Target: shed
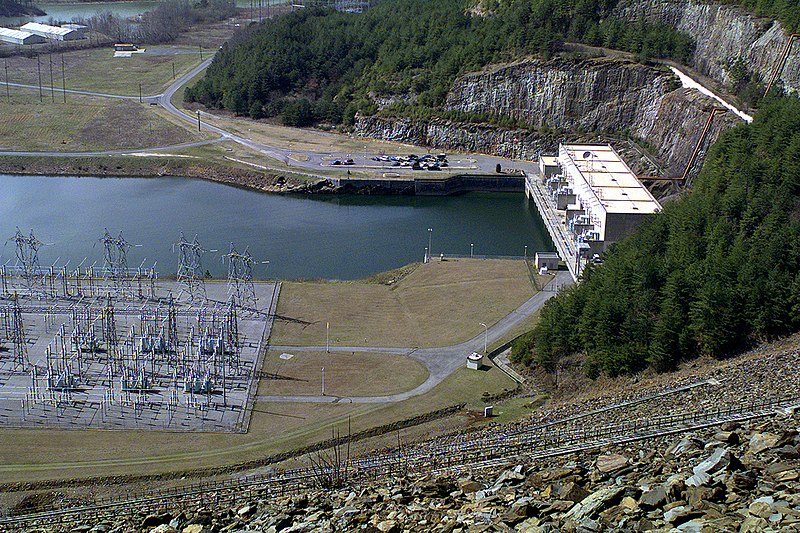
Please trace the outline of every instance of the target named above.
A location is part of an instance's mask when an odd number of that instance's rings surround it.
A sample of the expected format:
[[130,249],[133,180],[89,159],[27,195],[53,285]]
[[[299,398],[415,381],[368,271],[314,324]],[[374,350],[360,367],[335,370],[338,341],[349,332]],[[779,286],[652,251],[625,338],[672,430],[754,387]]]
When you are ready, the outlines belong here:
[[481,354],[477,352],[472,352],[467,358],[467,369],[480,370],[485,364],[485,355]]
[[85,38],[88,30],[88,26],[80,24],[74,23],[70,23],[66,24],[62,24],[60,28],[64,28],[75,31],[79,34],[80,38]]
[[553,252],[536,252],[534,259],[537,272],[545,269],[548,271],[554,271],[558,270],[560,259],[557,253]]
[[6,43],[21,45],[31,45],[46,42],[46,39],[38,35],[29,32],[5,28],[0,28],[0,41]]
[[23,31],[32,33],[51,40],[63,41],[78,40],[84,37],[81,32],[69,28],[53,26],[32,22],[24,24],[20,29]]

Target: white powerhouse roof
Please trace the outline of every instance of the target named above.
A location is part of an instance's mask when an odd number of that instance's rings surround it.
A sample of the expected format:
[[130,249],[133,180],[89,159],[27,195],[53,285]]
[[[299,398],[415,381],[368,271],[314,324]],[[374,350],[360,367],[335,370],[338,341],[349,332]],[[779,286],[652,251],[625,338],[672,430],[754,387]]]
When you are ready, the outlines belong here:
[[590,189],[593,196],[593,203],[598,202],[607,213],[622,213],[651,214],[661,210],[661,206],[610,145],[586,145],[572,144],[562,145],[561,155],[566,154],[577,169],[585,182],[586,189]]
[[63,36],[70,35],[76,31],[72,29],[59,27],[42,24],[33,22],[29,22],[22,26],[21,25],[21,30],[34,33],[45,33],[55,35]]

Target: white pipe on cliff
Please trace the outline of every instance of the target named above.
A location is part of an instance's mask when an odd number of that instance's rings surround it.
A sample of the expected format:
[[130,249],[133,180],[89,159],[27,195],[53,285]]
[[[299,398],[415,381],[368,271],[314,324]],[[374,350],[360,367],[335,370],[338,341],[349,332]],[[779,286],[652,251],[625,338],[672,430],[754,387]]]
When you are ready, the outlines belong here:
[[708,96],[716,100],[725,107],[737,115],[745,121],[749,123],[753,121],[753,117],[741,111],[692,78],[675,67],[670,66],[670,68],[679,78],[683,87],[697,90],[703,94]]

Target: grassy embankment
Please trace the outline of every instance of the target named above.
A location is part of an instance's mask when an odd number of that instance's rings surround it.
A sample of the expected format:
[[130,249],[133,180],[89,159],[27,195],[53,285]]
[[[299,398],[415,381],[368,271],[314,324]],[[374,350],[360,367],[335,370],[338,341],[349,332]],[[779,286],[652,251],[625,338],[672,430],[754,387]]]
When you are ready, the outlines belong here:
[[[108,431],[0,430],[0,482],[122,474],[143,474],[217,466],[255,459],[328,438],[332,428],[345,429],[349,417],[353,433],[463,402],[471,409],[482,410],[484,392],[496,394],[515,387],[515,383],[495,367],[479,372],[461,369],[427,393],[402,402],[387,404],[324,404],[257,402],[248,434],[187,434],[166,432]],[[285,283],[279,303],[279,314],[312,321],[322,317],[333,317],[332,341],[367,341],[373,345],[441,345],[465,341],[482,331],[479,322],[494,323],[534,293],[527,270],[521,261],[464,260],[423,265],[408,269],[407,275],[388,286],[386,280],[396,278],[396,273],[387,274],[382,281],[374,279],[343,283]],[[263,393],[317,394],[319,364],[325,358],[342,368],[331,375],[333,392],[341,395],[386,394],[413,387],[426,378],[427,372],[411,361],[374,354],[339,355],[298,353],[282,367],[275,367],[275,353],[268,358],[263,369],[309,381],[261,383]],[[320,323],[310,325],[307,333],[277,322],[272,343],[298,344],[319,341]]]

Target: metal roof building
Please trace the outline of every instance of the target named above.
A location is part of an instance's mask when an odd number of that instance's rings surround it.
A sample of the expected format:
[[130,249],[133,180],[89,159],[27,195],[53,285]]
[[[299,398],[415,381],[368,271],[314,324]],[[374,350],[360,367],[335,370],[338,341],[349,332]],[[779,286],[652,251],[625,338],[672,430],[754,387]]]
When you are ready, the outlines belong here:
[[631,232],[646,216],[659,212],[662,207],[610,145],[578,144],[559,145],[558,162],[575,198],[574,203],[568,207],[568,213],[574,211],[580,231],[575,231],[578,240],[592,244],[592,252],[603,251],[608,244],[619,240]]
[[33,22],[28,22],[20,28],[23,31],[32,33],[51,40],[67,41],[72,40],[78,40],[83,38],[82,32],[73,29],[47,25]]
[[19,45],[30,45],[45,42],[46,39],[38,35],[29,32],[5,28],[0,28],[0,42],[1,42]]

